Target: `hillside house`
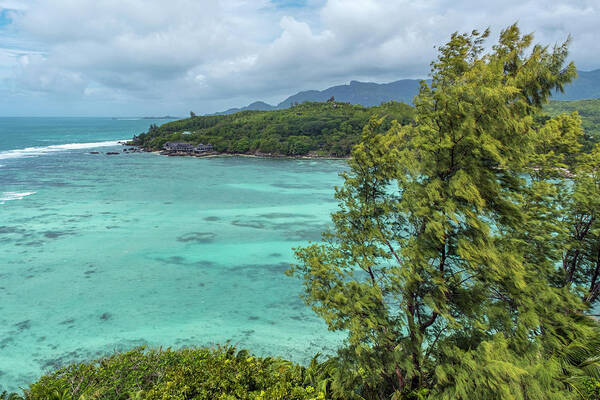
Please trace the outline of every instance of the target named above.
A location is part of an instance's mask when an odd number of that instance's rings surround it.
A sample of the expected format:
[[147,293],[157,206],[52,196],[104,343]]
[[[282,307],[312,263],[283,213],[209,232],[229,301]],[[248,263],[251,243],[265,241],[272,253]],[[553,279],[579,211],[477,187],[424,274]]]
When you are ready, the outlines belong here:
[[194,152],[199,153],[209,152],[213,151],[213,146],[210,144],[199,144],[194,150]]
[[184,152],[191,152],[195,151],[195,147],[191,143],[179,142],[168,142],[164,144],[163,149],[167,151]]

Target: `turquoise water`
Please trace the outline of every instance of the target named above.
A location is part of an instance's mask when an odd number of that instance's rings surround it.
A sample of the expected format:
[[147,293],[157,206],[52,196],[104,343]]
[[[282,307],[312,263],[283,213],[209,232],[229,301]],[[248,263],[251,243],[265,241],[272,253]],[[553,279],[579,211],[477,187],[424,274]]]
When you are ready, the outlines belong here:
[[301,283],[283,273],[293,259],[292,248],[318,239],[329,223],[329,213],[335,209],[334,186],[342,181],[337,174],[346,168],[344,161],[285,160],[232,157],[204,158],[171,158],[148,153],[107,156],[104,152],[121,150],[113,141],[130,137],[157,121],[96,119],[0,119],[0,389],[17,390],[47,371],[74,360],[83,360],[139,345],[170,346],[211,345],[227,341],[262,355],[277,355],[304,363],[316,352],[331,353],[340,344],[340,336],[327,331],[325,324],[300,300]]

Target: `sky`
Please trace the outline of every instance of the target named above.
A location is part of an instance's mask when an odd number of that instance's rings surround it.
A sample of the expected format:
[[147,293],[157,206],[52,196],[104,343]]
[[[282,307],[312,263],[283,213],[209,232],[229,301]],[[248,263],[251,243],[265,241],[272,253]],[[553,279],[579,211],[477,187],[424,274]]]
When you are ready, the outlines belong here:
[[261,100],[274,104],[301,90],[322,89],[354,80],[384,83],[406,78],[427,78],[430,63],[436,56],[435,46],[443,45],[454,31],[463,32],[491,27],[493,39],[508,25],[517,22],[524,32],[533,32],[537,42],[552,45],[572,36],[570,57],[580,70],[600,69],[600,0],[204,0],[0,0],[0,116],[131,116],[186,115],[192,110],[198,114],[211,113]]

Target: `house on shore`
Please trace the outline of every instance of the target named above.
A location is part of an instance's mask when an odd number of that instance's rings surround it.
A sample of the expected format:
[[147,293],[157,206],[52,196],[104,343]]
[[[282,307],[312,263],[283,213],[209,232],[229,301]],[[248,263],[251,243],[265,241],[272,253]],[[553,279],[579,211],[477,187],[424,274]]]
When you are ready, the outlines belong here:
[[200,144],[197,146],[192,145],[194,144],[183,142],[168,142],[163,145],[163,150],[171,152],[194,153],[199,154],[201,153],[212,152],[214,147],[210,144]]
[[182,152],[193,152],[195,148],[194,148],[193,144],[189,143],[181,142],[168,142],[164,144],[163,149],[167,151]]
[[194,152],[197,153],[213,152],[213,146],[210,144],[200,144],[195,148]]

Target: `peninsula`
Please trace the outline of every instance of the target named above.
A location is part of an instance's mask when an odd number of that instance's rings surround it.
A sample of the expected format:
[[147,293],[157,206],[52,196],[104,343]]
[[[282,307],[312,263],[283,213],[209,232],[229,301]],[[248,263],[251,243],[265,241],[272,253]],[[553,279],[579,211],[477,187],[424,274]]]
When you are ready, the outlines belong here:
[[[135,145],[150,151],[162,151],[170,155],[245,154],[250,155],[273,156],[346,157],[350,154],[352,147],[360,141],[362,129],[372,117],[383,119],[381,127],[382,132],[390,128],[394,120],[403,125],[413,123],[414,109],[409,105],[398,102],[388,102],[379,106],[369,107],[338,102],[331,98],[328,102],[308,102],[295,105],[287,109],[267,111],[245,111],[228,115],[193,116],[189,118],[166,123],[160,126],[151,125],[148,132],[135,136],[129,144]],[[198,152],[193,150],[200,144],[212,145],[210,151],[205,150]],[[164,146],[168,143],[180,143],[180,147]]]

